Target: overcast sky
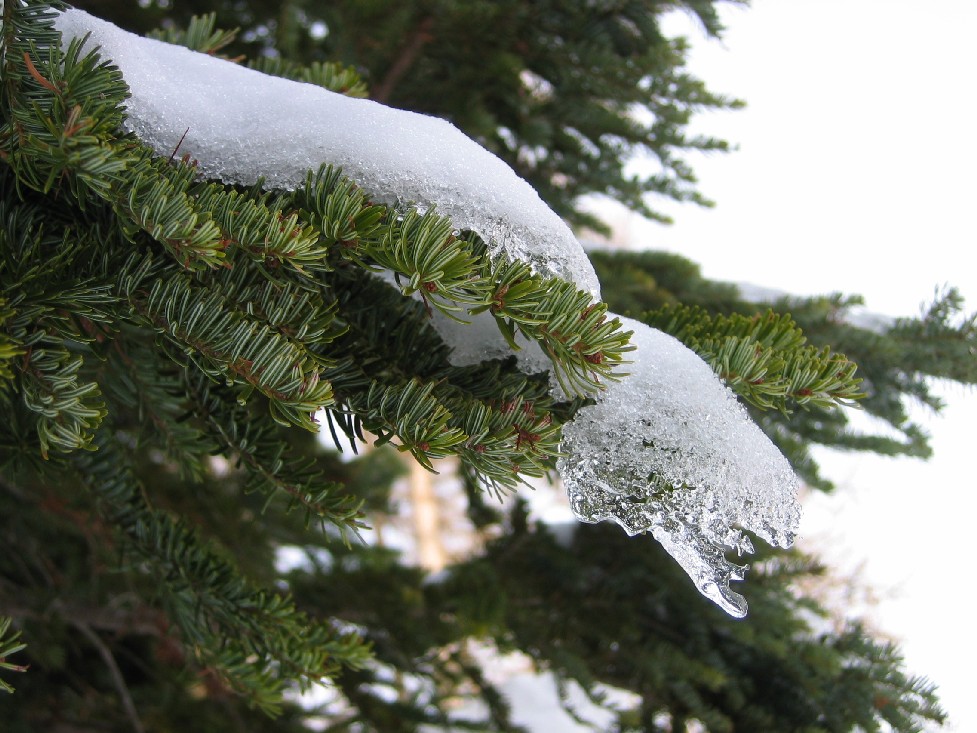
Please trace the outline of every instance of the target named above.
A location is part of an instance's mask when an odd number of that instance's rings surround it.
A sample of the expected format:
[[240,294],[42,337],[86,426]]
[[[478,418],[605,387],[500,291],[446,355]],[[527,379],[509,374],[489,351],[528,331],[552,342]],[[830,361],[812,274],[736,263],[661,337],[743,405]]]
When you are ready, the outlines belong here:
[[[675,206],[676,225],[666,228],[629,218],[620,222],[635,245],[677,251],[700,263],[706,276],[810,294],[838,291],[863,294],[870,309],[893,315],[914,315],[939,285],[952,284],[964,291],[971,309],[977,308],[977,249],[972,218],[977,209],[977,103],[973,75],[977,68],[977,6],[963,0],[756,0],[751,8],[725,11],[728,28],[724,43],[707,42],[683,18],[667,24],[672,34],[688,34],[696,42],[691,69],[713,89],[746,99],[747,110],[706,116],[696,128],[737,142],[739,152],[694,160],[703,192],[719,204],[712,210]],[[977,709],[972,683],[975,652],[969,582],[975,482],[970,456],[977,427],[977,395],[952,388],[946,416],[927,421],[938,457],[930,462],[869,457],[829,457],[830,475],[841,486],[835,498],[817,498],[807,509],[801,537],[849,569],[860,566],[880,601],[871,611],[876,624],[901,640],[911,669],[937,681],[957,731],[977,731]]]

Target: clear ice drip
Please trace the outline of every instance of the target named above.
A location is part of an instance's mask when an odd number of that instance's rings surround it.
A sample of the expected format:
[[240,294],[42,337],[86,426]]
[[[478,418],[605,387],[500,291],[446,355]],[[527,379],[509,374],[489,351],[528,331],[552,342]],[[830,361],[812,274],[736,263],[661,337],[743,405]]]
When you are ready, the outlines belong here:
[[692,578],[699,590],[733,616],[742,617],[748,608],[744,598],[730,589],[729,581],[742,580],[745,568],[726,559],[726,551],[753,552],[752,544],[742,530],[747,529],[772,544],[783,547],[791,545],[801,517],[796,495],[798,480],[787,462],[704,361],[674,338],[634,320],[621,318],[625,327],[634,331],[632,342],[637,348],[629,378],[609,385],[595,406],[581,410],[563,429],[562,458],[558,465],[575,515],[584,522],[615,521],[631,535],[649,531]]
[[387,107],[370,100],[349,98],[314,85],[273,77],[206,54],[132,34],[79,10],[69,9],[55,21],[65,44],[90,33],[86,48],[101,47],[101,55],[119,67],[132,95],[126,102],[126,128],[162,155],[188,155],[197,161],[203,176],[250,186],[262,176],[269,187],[292,189],[304,183],[307,171],[327,162],[339,167],[377,202],[426,208],[433,206],[461,229],[476,231],[487,243],[492,253],[526,262],[540,274],[570,280],[599,300],[599,283],[592,266],[569,227],[539,197],[535,190],[507,165],[445,120]]

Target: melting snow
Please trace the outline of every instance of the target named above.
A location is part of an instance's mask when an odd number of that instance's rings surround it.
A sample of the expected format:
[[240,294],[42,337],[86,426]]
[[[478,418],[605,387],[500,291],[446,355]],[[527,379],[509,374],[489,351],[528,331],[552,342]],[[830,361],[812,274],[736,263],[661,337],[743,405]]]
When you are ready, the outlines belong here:
[[[65,39],[92,34],[88,43],[119,66],[132,95],[127,104],[126,128],[166,157],[176,149],[196,159],[204,176],[250,185],[262,176],[270,187],[293,188],[304,183],[307,171],[325,163],[337,165],[378,202],[436,208],[458,227],[480,233],[495,254],[526,261],[541,275],[562,277],[599,298],[599,284],[589,260],[566,224],[507,166],[447,122],[328,92],[315,86],[272,77],[187,49],[133,35],[83,12],[69,9],[56,22]],[[703,593],[736,617],[746,613],[746,602],[729,588],[729,581],[742,579],[742,568],[725,559],[725,551],[749,552],[753,549],[741,527],[780,547],[790,544],[799,521],[795,478],[788,464],[703,361],[676,340],[642,324],[624,319],[638,348],[630,378],[610,385],[593,407],[583,409],[564,429],[563,457],[559,464],[576,515],[584,521],[614,520],[630,533],[649,532],[675,557]],[[454,349],[453,362],[460,365],[511,353],[490,317],[485,315],[466,327],[439,317],[433,324]],[[528,372],[547,367],[545,356],[535,343],[520,351],[521,364]]]
[[735,616],[746,615],[746,600],[728,587],[731,580],[742,580],[743,568],[725,559],[724,551],[751,552],[754,548],[739,527],[752,531],[772,545],[790,546],[799,523],[800,511],[796,498],[797,480],[785,458],[751,420],[730,391],[696,354],[672,337],[631,319],[622,318],[623,326],[634,331],[631,343],[637,347],[629,379],[609,385],[592,408],[581,410],[563,430],[563,458],[558,465],[576,517],[587,522],[614,520],[630,534],[650,531],[695,581],[700,591]]

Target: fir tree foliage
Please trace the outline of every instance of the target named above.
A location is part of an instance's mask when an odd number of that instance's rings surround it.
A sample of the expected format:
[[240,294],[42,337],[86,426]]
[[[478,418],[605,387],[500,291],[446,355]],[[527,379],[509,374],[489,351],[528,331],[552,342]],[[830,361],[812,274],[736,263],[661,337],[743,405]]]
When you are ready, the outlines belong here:
[[[486,485],[500,494],[552,471],[563,425],[605,383],[626,371],[627,338],[606,308],[564,281],[539,277],[521,263],[490,259],[484,243],[436,213],[377,206],[338,170],[324,166],[291,192],[202,181],[178,149],[157,158],[121,129],[125,83],[112,63],[61,45],[47,2],[4,2],[0,145],[0,518],[0,611],[16,628],[0,625],[0,673],[32,667],[0,701],[0,720],[10,731],[92,729],[92,719],[113,729],[301,731],[320,712],[334,731],[518,730],[508,704],[475,652],[476,642],[523,653],[565,692],[573,681],[616,717],[615,730],[682,730],[695,719],[711,730],[914,730],[943,717],[930,684],[905,674],[896,653],[856,626],[835,634],[824,625],[821,606],[790,591],[789,582],[821,571],[797,554],[772,554],[761,564],[749,622],[733,622],[698,597],[650,537],[631,541],[613,527],[581,527],[564,543],[517,508],[508,518],[483,496]],[[853,364],[826,345],[857,351],[842,318],[825,327],[815,315],[842,301],[811,301],[791,318],[749,309],[732,288],[696,281],[693,265],[623,267],[648,287],[634,288],[605,273],[608,295],[662,300],[614,306],[670,328],[703,354],[757,412],[804,472],[806,445],[843,433],[842,405],[858,397]],[[398,513],[389,490],[403,468],[388,447],[348,461],[322,448],[312,433],[321,427],[337,440],[391,445],[432,470],[457,459],[472,522],[487,550],[433,579],[386,548],[354,539],[366,524],[380,525]],[[959,320],[960,300],[950,293],[921,321],[906,321],[879,335],[885,358],[866,340],[865,401],[910,434],[900,410],[904,394],[926,396],[926,374],[973,382],[974,319]],[[556,402],[546,374],[524,375],[510,358],[457,368],[429,322],[433,311],[462,320],[487,311],[511,341],[519,334],[542,345],[569,399]],[[645,13],[635,31],[611,8],[591,28],[594,69],[653,31],[655,10],[633,2],[620,12]],[[256,68],[358,96],[364,89],[353,71],[317,58],[309,65],[263,58]],[[236,54],[232,38],[204,17],[162,36],[208,53]],[[334,698],[319,711],[303,710],[282,696],[327,679]],[[640,703],[619,712],[600,694],[603,683],[640,695]],[[498,12],[488,4],[446,4],[447,20]],[[534,23],[563,23],[579,12],[539,5]],[[279,565],[282,547],[301,548],[306,562],[287,573]],[[545,121],[546,100],[538,92],[523,114]],[[712,3],[687,3],[716,32]],[[572,210],[560,191],[542,188],[554,204]],[[483,712],[455,711],[462,701],[481,703]],[[947,362],[929,365],[914,343]],[[584,180],[568,182],[566,192],[592,190]]]
[[[687,47],[683,39],[666,39],[659,28],[658,3],[638,1],[597,4],[554,2],[464,2],[437,0],[402,3],[393,8],[385,3],[336,3],[323,13],[327,26],[341,30],[323,40],[346,62],[365,66],[374,98],[392,105],[447,117],[503,159],[538,190],[543,198],[575,226],[605,227],[579,205],[579,197],[592,192],[609,196],[650,218],[668,221],[668,217],[649,204],[649,194],[708,206],[711,202],[697,190],[694,172],[682,156],[690,151],[727,151],[726,142],[685,131],[693,114],[704,109],[725,109],[739,107],[740,101],[710,91],[683,68]],[[698,18],[710,34],[721,29],[712,3],[674,3]],[[658,171],[644,176],[624,174],[625,162],[637,152],[657,162]],[[477,47],[478,65],[463,61]],[[439,100],[427,93],[432,84],[440,88]]]
[[[0,670],[7,672],[25,672],[27,667],[7,661],[9,657],[24,649],[27,645],[20,641],[21,631],[11,631],[12,618],[3,616],[0,620]],[[0,692],[12,693],[15,689],[6,681],[0,678]]]
[[[687,730],[686,722],[697,719],[710,731],[760,730],[764,731],[882,729],[883,721],[897,730],[914,730],[919,720],[939,713],[932,700],[932,683],[904,674],[898,654],[890,644],[873,640],[857,625],[844,626],[839,633],[827,632],[818,606],[791,593],[789,580],[824,570],[795,552],[764,556],[751,576],[758,586],[751,600],[751,624],[741,624],[708,607],[692,608],[689,586],[676,594],[669,579],[676,568],[661,563],[661,550],[646,538],[632,543],[607,526],[580,526],[558,539],[548,529],[520,523],[517,514],[514,532],[489,548],[490,562],[480,561],[480,582],[493,584],[507,600],[498,617],[518,648],[525,649],[566,684],[572,680],[591,690],[595,680],[638,693],[642,703],[617,715],[615,731]],[[558,613],[565,604],[581,610],[570,619]],[[469,614],[485,613],[474,605],[465,609]],[[469,568],[458,569],[459,580]]]
[[[348,531],[362,525],[357,501],[263,432],[254,404],[262,403],[273,423],[316,431],[316,413],[322,409],[351,437],[371,431],[381,444],[392,440],[429,468],[432,459],[459,455],[489,485],[508,488],[553,468],[561,425],[541,379],[530,379],[505,366],[493,390],[474,385],[471,370],[452,369],[442,347],[424,369],[384,351],[394,321],[430,343],[426,314],[405,296],[418,291],[427,305],[451,313],[489,309],[511,340],[517,331],[542,343],[570,394],[593,392],[623,359],[628,338],[600,305],[568,283],[534,276],[525,265],[491,260],[477,237],[456,232],[437,212],[397,211],[374,205],[336,170],[323,167],[297,192],[242,190],[198,179],[192,160],[156,157],[121,130],[126,87],[118,70],[74,41],[63,53],[50,6],[9,2],[4,9],[3,158],[4,392],[3,463],[14,476],[76,474],[135,560],[157,577],[164,605],[202,664],[265,709],[273,710],[285,680],[315,681],[334,675],[338,664],[361,665],[364,647],[326,622],[312,623],[284,596],[254,588],[188,523],[157,508],[131,470],[133,446],[153,440],[189,478],[202,476],[213,454],[236,460],[249,476],[246,490],[283,494],[310,517]],[[387,268],[396,274],[403,294],[387,299],[389,321],[372,317],[360,294],[388,288],[369,272]],[[168,38],[213,51],[228,40],[207,19]]]
[[645,316],[645,322],[673,335],[702,356],[729,387],[748,403],[762,409],[777,408],[786,415],[790,404],[830,408],[838,404],[851,406],[864,395],[858,392],[854,376],[856,365],[842,356],[833,355],[828,347],[820,350],[806,344],[806,339],[789,315],[779,315],[771,311],[749,317],[739,314],[711,316],[697,307],[666,307]]

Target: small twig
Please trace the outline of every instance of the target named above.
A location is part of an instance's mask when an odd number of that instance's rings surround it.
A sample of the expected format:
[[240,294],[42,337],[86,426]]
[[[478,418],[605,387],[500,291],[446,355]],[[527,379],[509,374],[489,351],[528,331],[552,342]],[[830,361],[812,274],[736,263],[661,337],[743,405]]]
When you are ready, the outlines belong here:
[[172,163],[175,157],[177,152],[181,146],[184,141],[186,136],[188,133],[190,128],[188,127],[183,134],[171,154],[169,158],[168,163]]
[[71,625],[78,629],[95,646],[110,672],[126,713],[136,733],[145,733],[145,729],[137,713],[134,703],[112,653],[102,640],[88,625],[76,620],[70,620]]
[[431,31],[434,24],[434,17],[428,16],[421,21],[407,40],[381,82],[371,90],[371,98],[382,103],[389,101],[394,89],[418,58],[424,46],[433,40],[434,36]]

